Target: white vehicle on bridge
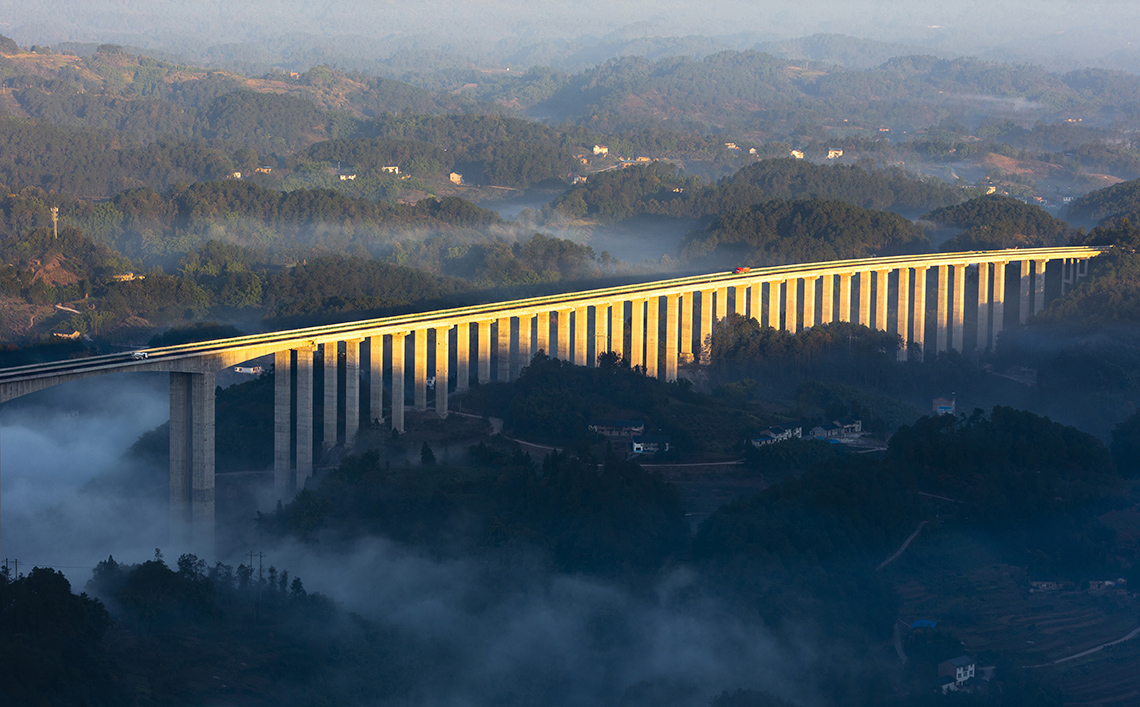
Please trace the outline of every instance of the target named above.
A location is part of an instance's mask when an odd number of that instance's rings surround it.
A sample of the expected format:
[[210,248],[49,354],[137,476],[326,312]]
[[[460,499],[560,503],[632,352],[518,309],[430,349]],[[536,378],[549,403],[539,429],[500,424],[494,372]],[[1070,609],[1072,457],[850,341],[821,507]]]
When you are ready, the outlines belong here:
[[147,351],[134,351],[132,354],[132,359],[137,361],[138,360],[145,360],[149,357]]

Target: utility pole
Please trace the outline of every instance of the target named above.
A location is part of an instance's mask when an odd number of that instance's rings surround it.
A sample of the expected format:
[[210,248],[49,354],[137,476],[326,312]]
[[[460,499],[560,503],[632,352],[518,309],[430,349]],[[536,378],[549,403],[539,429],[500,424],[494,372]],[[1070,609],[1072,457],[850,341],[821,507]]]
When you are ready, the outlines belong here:
[[54,238],[58,240],[58,224],[59,206],[52,206],[50,210],[53,222],[53,230]]

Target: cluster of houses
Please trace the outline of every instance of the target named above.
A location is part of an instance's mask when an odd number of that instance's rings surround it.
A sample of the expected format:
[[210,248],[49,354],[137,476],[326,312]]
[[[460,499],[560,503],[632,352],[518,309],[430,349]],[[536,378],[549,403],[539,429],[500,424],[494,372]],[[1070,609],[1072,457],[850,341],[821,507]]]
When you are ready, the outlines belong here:
[[[845,438],[859,437],[863,434],[862,421],[851,417],[845,417],[838,420],[811,427],[808,432],[808,437],[826,441],[838,441]],[[802,426],[780,426],[776,425],[763,429],[751,441],[752,445],[758,448],[804,437]]]
[[590,431],[612,440],[620,440],[627,444],[629,453],[633,456],[642,455],[651,455],[660,452],[668,452],[671,448],[671,439],[664,435],[646,435],[644,421],[640,420],[607,419],[595,421],[587,426]]
[[[808,437],[820,440],[837,442],[843,439],[859,437],[863,434],[862,421],[848,416],[834,421],[811,427],[808,432]],[[757,448],[804,437],[802,426],[771,426],[760,431],[755,437],[750,440],[752,445]]]
[[[1087,580],[1087,591],[1091,594],[1103,594],[1107,593],[1128,594],[1128,581],[1124,578],[1096,580]],[[1078,585],[1072,582],[1052,580],[1029,580],[1029,593],[1045,593],[1063,591],[1074,591],[1078,589]]]

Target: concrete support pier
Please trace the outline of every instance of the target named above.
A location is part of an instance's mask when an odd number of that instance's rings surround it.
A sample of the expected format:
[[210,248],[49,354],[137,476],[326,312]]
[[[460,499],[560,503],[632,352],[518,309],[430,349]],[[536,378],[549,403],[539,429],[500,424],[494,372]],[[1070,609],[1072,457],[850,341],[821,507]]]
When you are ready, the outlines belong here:
[[768,311],[767,326],[776,329],[781,329],[783,325],[781,320],[782,302],[781,290],[782,286],[782,282],[778,281],[769,281],[767,286],[768,294],[768,298],[767,307]]
[[471,349],[470,342],[471,324],[463,323],[456,326],[456,390],[460,392],[468,390],[470,385],[470,353]]
[[478,382],[485,385],[491,381],[491,348],[490,344],[491,338],[491,321],[479,321],[478,326]]
[[171,516],[178,534],[189,538],[194,546],[204,553],[213,553],[215,549],[215,479],[214,475],[215,439],[214,417],[215,373],[170,373],[170,454],[169,483]]
[[405,380],[406,332],[392,333],[392,355],[391,418],[392,429],[401,433],[405,430],[404,422],[405,404]]
[[709,365],[709,360],[707,342],[709,342],[713,323],[713,290],[701,290],[700,295],[700,330],[698,336],[696,352],[700,359],[701,365]]
[[678,309],[678,296],[669,294],[666,298],[666,329],[665,352],[665,381],[670,382],[677,380],[678,358],[678,340],[679,332]]
[[645,300],[636,299],[632,301],[631,324],[630,367],[645,367],[645,348],[644,344],[645,330]]
[[834,291],[835,278],[833,273],[827,273],[821,277],[822,283],[821,301],[820,324],[828,324],[833,321],[835,304]]
[[887,331],[888,311],[889,271],[885,270],[875,271],[875,285],[876,299],[874,321],[875,319],[875,329],[881,331]]
[[999,337],[1004,327],[1005,317],[1005,298],[1007,262],[998,262],[994,264],[993,281],[993,297],[992,330],[990,344],[991,349],[996,350]]
[[497,378],[498,382],[509,382],[511,378],[511,317],[503,317],[498,319],[497,330]]
[[[693,363],[694,358],[693,352],[694,346],[694,292],[686,292],[681,296],[680,313],[680,325],[679,362],[683,364]],[[755,295],[756,304],[753,310],[753,317],[759,321],[759,284],[754,284],[752,290]]]
[[313,471],[314,421],[314,359],[315,347],[305,346],[296,349],[296,421],[295,490],[302,490]]
[[862,271],[858,273],[859,281],[859,316],[858,323],[869,328],[872,327],[871,310],[871,283],[872,275],[870,271]]
[[936,313],[936,351],[940,353],[947,350],[948,340],[948,333],[947,326],[948,322],[949,290],[949,267],[941,264],[937,269],[937,277],[938,281],[937,288]]
[[1024,324],[1027,322],[1030,311],[1031,302],[1030,298],[1031,292],[1031,274],[1030,267],[1031,261],[1023,259],[1020,263],[1020,276],[1019,323]]
[[350,339],[345,342],[346,351],[345,362],[345,429],[344,444],[345,448],[350,449],[354,446],[356,436],[359,428],[360,410],[360,351],[361,339]]
[[449,343],[451,326],[435,328],[435,399],[436,413],[442,418],[446,418],[448,414],[449,368]]
[[321,345],[323,364],[323,412],[322,447],[326,449],[336,446],[337,442],[338,404],[338,383],[337,379],[338,365],[338,342],[329,342]]
[[1033,314],[1041,312],[1044,308],[1045,296],[1045,285],[1047,261],[1043,260],[1034,261],[1034,295]]
[[536,345],[537,349],[542,351],[548,356],[552,355],[550,347],[550,316],[549,312],[539,312],[536,318]]
[[294,492],[294,483],[292,465],[292,380],[291,350],[277,351],[274,356],[274,492],[275,500],[286,502],[291,498]]
[[807,329],[815,326],[816,312],[816,295],[817,277],[805,277],[803,280],[803,328]]
[[965,277],[967,265],[963,264],[953,266],[952,325],[952,347],[955,351],[962,352],[964,348]]
[[588,309],[585,305],[574,310],[574,349],[572,362],[576,365],[583,366],[589,365],[588,354],[588,341],[589,329],[587,320],[588,314]]
[[920,354],[925,354],[926,314],[926,293],[928,277],[928,267],[916,267],[914,278],[914,299],[912,328],[913,332],[912,339],[918,347]]
[[518,367],[519,371],[528,366],[533,358],[534,354],[532,347],[532,333],[534,322],[534,316],[530,315],[520,315],[518,318]]
[[369,339],[370,369],[369,388],[370,412],[369,417],[373,424],[380,425],[383,420],[383,402],[384,336],[374,334]]
[[659,355],[659,334],[660,298],[655,296],[647,300],[646,321],[645,328],[646,332],[645,351],[645,359],[646,375],[652,377],[658,377]]
[[989,275],[990,263],[984,262],[978,264],[977,269],[978,278],[977,293],[977,339],[975,349],[980,352],[987,349],[989,342],[989,296],[990,288]]
[[427,329],[416,329],[413,335],[413,342],[414,350],[413,355],[414,385],[414,406],[417,411],[425,411],[427,407],[427,398],[426,387],[428,354]]
[[625,334],[625,300],[613,302],[610,308],[611,346],[611,350],[621,358],[626,357]]
[[557,348],[556,355],[558,359],[569,362],[571,359],[570,349],[571,335],[571,314],[570,310],[561,310],[556,313],[557,321]]
[[598,357],[602,354],[610,351],[608,329],[609,321],[609,313],[610,307],[605,305],[596,305],[593,307],[594,313],[594,355],[591,361],[591,365],[596,365]]
[[852,285],[851,283],[852,273],[842,273],[840,276],[839,311],[838,321],[843,322],[851,322],[851,303]]
[[799,278],[790,278],[785,281],[785,298],[784,321],[785,329],[793,334],[797,333],[799,329],[798,293],[799,287]]
[[896,325],[895,330],[901,341],[897,356],[897,361],[906,361],[908,357],[909,327],[910,269],[902,266],[897,272],[896,315]]

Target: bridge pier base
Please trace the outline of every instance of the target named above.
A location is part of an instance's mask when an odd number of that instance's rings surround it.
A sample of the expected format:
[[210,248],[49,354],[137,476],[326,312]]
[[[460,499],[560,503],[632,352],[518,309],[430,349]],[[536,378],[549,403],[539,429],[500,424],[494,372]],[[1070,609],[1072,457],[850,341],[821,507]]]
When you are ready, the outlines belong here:
[[198,552],[211,555],[215,552],[215,436],[214,423],[215,373],[170,373],[170,457],[169,480],[171,517],[176,534],[188,539]]

